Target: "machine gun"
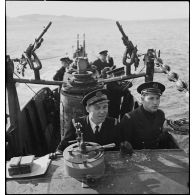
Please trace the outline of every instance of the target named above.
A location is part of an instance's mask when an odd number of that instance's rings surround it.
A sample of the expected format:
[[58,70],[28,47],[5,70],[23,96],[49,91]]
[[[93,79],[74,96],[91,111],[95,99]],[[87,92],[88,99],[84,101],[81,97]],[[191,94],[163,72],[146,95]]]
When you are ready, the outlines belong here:
[[[118,21],[116,21],[116,23],[122,35],[122,39],[125,46],[126,46],[126,50],[123,57],[123,64],[126,65],[126,74],[129,75],[131,74],[131,65],[134,64],[135,70],[136,70],[139,64],[139,59],[137,53],[137,46],[134,46],[132,42],[128,39],[128,37],[124,32],[122,27]],[[131,59],[130,63],[126,62],[127,58]],[[129,54],[129,58],[128,56]]]
[[[34,70],[35,78],[35,79],[40,80],[40,76],[39,71],[42,67],[41,61],[39,59],[35,52],[35,50],[39,48],[41,45],[44,39],[42,38],[43,36],[47,31],[50,26],[51,26],[52,22],[48,22],[50,23],[47,25],[39,36],[40,37],[36,38],[34,44],[30,44],[26,50],[22,55],[21,59],[19,61],[20,64],[22,65],[23,69],[26,68],[26,64],[28,63],[30,67],[30,68]],[[24,72],[24,71],[25,70],[21,71]],[[35,61],[35,65],[34,63]]]

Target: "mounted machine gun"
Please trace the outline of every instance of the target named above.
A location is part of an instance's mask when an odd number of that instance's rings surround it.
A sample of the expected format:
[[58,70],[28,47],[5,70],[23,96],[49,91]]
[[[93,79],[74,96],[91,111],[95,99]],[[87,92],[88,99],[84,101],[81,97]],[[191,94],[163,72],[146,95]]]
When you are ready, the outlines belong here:
[[[135,70],[136,70],[139,64],[139,59],[137,53],[138,49],[137,51],[137,46],[134,46],[132,42],[128,39],[128,37],[124,32],[122,27],[118,21],[116,21],[116,23],[122,35],[122,39],[124,44],[126,47],[126,48],[123,58],[123,63],[126,67],[126,75],[130,75],[131,73],[131,65],[134,64]],[[129,64],[126,60],[129,59],[130,59],[131,59]]]
[[30,44],[27,49],[26,49],[22,55],[21,59],[14,59],[15,62],[20,62],[18,63],[22,66],[16,68],[19,74],[20,73],[22,72],[23,77],[24,75],[24,70],[26,67],[27,63],[29,64],[30,68],[34,70],[35,79],[38,80],[40,80],[40,75],[39,71],[42,67],[41,61],[39,59],[35,52],[41,45],[44,39],[42,38],[45,33],[46,33],[50,26],[51,26],[52,22],[48,22],[50,23],[47,25],[39,36],[40,37],[36,38],[34,44]]

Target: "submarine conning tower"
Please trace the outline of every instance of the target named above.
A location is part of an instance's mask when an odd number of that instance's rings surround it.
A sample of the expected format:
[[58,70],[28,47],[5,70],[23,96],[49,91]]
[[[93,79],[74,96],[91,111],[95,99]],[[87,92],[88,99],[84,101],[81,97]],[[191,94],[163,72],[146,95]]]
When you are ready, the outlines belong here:
[[92,71],[91,71],[89,62],[87,57],[77,57],[76,59],[75,57],[73,64],[67,70],[64,76],[64,83],[62,86],[60,96],[60,101],[61,133],[61,139],[64,137],[65,133],[69,127],[71,122],[72,118],[76,118],[82,116],[86,114],[86,111],[84,107],[81,102],[82,99],[84,95],[88,92],[92,90],[103,88],[103,84],[98,82],[97,78]]

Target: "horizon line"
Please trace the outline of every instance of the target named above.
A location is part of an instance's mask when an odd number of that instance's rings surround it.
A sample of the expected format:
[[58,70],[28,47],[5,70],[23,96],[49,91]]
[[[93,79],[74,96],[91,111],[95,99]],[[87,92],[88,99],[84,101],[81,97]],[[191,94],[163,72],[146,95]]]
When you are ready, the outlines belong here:
[[[78,16],[65,15],[65,14],[63,15],[43,14],[34,13],[36,14],[31,13],[33,14],[26,14],[15,16],[9,16],[7,15],[5,16],[13,19],[15,18],[15,19],[19,17],[31,16],[34,15],[47,16],[51,16],[60,17],[65,16],[74,18],[78,18],[93,19],[111,20],[115,20],[117,19],[108,18],[94,17]],[[158,20],[168,20],[183,19],[189,19],[189,17],[172,17],[174,18],[170,17],[172,18],[154,18],[148,19],[150,18],[146,19],[118,19],[116,20],[125,21],[143,21]]]

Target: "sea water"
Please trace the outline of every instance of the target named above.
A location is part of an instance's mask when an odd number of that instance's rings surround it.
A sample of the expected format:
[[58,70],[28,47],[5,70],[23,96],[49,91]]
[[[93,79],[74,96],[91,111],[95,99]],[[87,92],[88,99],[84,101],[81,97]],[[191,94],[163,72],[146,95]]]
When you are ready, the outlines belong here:
[[[78,33],[80,36],[80,44],[83,44],[83,35],[85,32],[86,42],[86,53],[87,51],[89,61],[94,61],[98,56],[98,52],[102,50],[108,50],[110,55],[114,58],[114,64],[118,67],[122,66],[122,59],[125,48],[122,42],[120,33],[114,20],[92,19],[85,19],[64,17],[40,16],[33,15],[28,17],[7,18],[6,23],[6,53],[12,57],[10,58],[17,58],[21,57],[22,52],[27,48],[30,43],[34,43],[35,37],[36,39],[50,20],[53,23],[44,36],[44,41],[41,46],[36,52],[42,62],[43,67],[40,71],[41,79],[48,80],[52,80],[53,76],[61,66],[60,59],[62,57],[68,56],[71,58],[73,53],[76,48],[76,38]],[[130,21],[119,21],[128,37],[138,49],[138,53],[142,54],[146,53],[148,49],[155,49],[160,51],[164,63],[170,66],[172,71],[177,72],[181,79],[185,81],[189,84],[189,19],[173,19],[171,20]],[[189,98],[186,97],[184,93],[177,90],[174,82],[169,81],[166,74],[155,74],[154,80],[162,83],[167,87],[161,99],[160,107],[165,113],[167,119],[177,119],[185,117],[189,117]],[[28,102],[30,98],[34,96],[34,91],[36,92],[44,86],[28,84],[29,88],[24,84],[17,84],[17,91],[21,108]],[[145,78],[133,79],[133,86],[131,89],[132,94],[138,99],[140,98],[138,93],[136,91],[137,86],[143,82]],[[33,79],[34,75],[33,71],[28,66],[24,77],[18,74],[15,68],[15,73],[22,78]],[[140,64],[137,71],[138,73],[144,66],[143,58],[140,58]],[[57,86],[48,86],[53,89]],[[132,67],[133,71],[134,73],[134,67]],[[29,87],[33,89],[32,91]]]

